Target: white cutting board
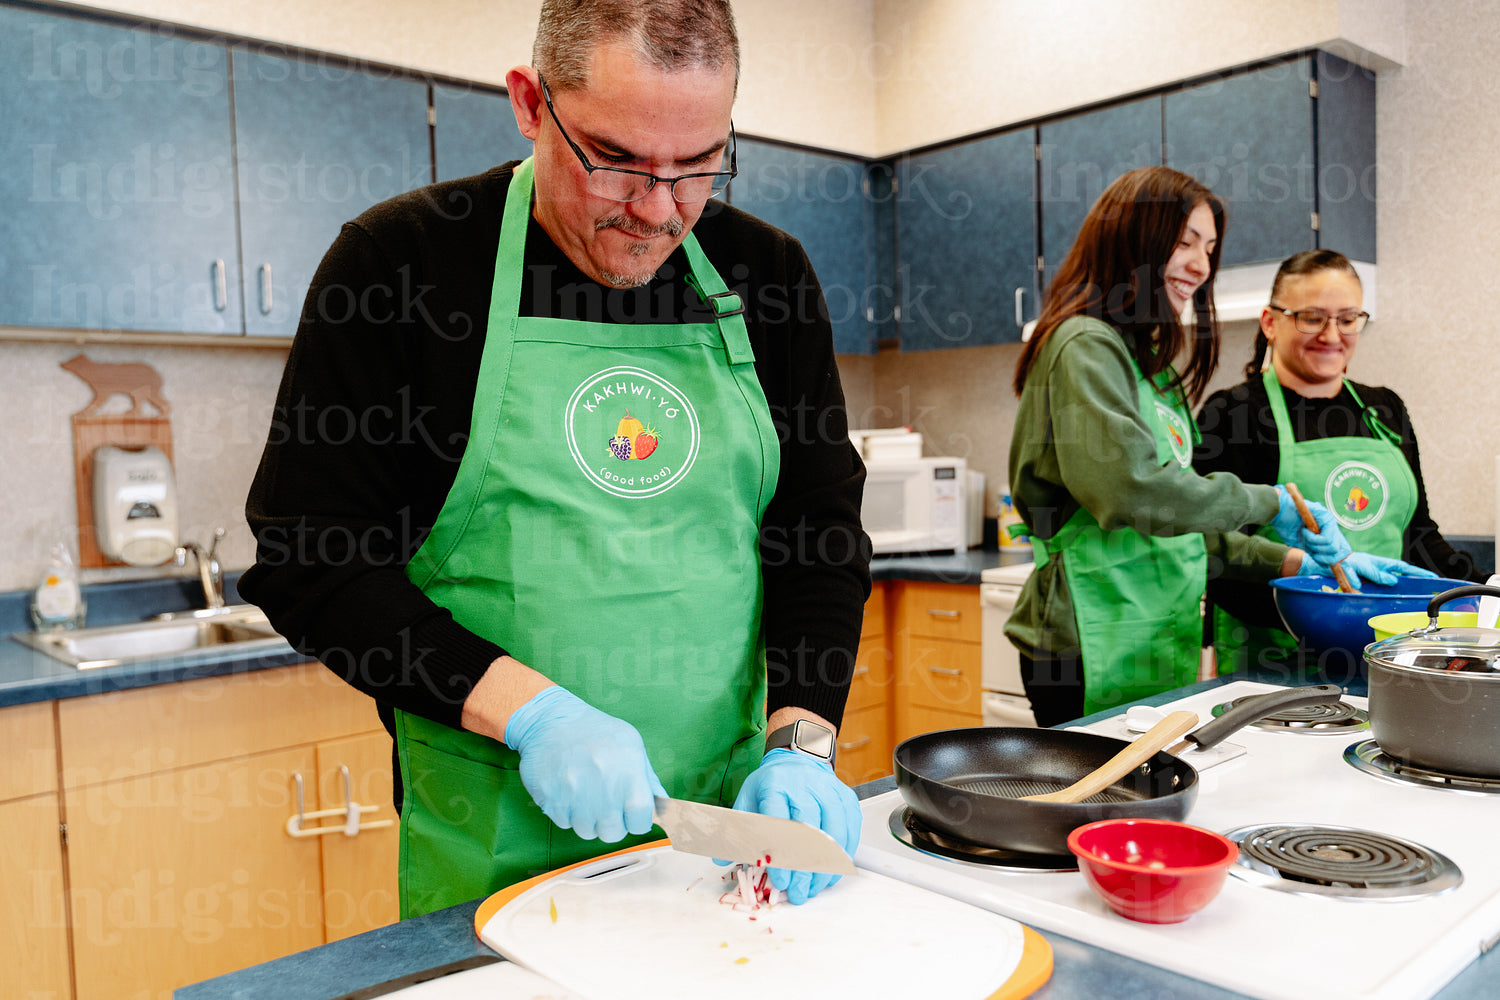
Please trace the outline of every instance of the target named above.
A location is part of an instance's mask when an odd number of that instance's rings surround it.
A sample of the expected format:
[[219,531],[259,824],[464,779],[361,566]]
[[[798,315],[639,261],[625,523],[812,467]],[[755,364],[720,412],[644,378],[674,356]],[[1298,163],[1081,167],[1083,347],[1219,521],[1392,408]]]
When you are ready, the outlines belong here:
[[933,996],[951,1000],[1009,1000],[1029,995],[1051,976],[1051,949],[1040,936],[1011,919],[875,873],[860,870],[799,907],[786,903],[745,913],[719,901],[734,886],[710,859],[677,852],[663,844],[623,851],[514,886],[485,900],[475,917],[482,941],[509,959],[589,1000],[659,1000],[663,997],[713,997],[717,1000],[761,1000],[773,995],[815,996],[822,1000],[884,996]]

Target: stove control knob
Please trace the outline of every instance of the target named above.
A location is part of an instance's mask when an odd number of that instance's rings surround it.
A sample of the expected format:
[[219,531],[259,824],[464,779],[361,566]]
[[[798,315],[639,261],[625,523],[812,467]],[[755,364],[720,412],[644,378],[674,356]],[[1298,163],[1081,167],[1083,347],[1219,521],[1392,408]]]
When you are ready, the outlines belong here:
[[1128,731],[1135,733],[1143,733],[1164,719],[1165,713],[1160,709],[1155,707],[1142,705],[1136,705],[1129,708],[1125,714],[1125,726]]

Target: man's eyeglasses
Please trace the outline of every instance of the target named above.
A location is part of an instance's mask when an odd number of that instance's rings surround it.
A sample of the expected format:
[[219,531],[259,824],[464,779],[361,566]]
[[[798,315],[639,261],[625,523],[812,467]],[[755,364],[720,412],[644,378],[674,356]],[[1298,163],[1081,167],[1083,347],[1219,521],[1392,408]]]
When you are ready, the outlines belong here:
[[646,172],[591,164],[582,150],[569,136],[556,114],[546,82],[542,80],[541,85],[547,107],[560,132],[587,172],[587,185],[590,192],[599,197],[618,202],[632,202],[642,199],[659,183],[667,184],[675,201],[682,204],[694,204],[704,202],[720,193],[737,173],[735,134],[731,121],[728,157],[729,169],[724,171],[682,174],[674,177],[663,177]]
[[1293,318],[1296,329],[1303,334],[1318,334],[1323,332],[1330,320],[1334,321],[1340,334],[1353,335],[1362,331],[1370,317],[1368,313],[1364,311],[1340,314],[1335,316],[1316,310],[1291,310],[1271,305],[1269,309]]

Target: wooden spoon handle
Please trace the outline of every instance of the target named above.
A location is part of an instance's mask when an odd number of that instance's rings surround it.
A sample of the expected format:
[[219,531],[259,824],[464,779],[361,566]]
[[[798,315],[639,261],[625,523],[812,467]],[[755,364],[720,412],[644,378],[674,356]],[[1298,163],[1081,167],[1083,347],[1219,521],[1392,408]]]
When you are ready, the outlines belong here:
[[1066,788],[1054,792],[1021,797],[1026,801],[1077,803],[1103,790],[1139,766],[1180,736],[1199,724],[1197,713],[1190,711],[1174,711],[1100,767]]
[[[1305,500],[1295,483],[1289,482],[1284,484],[1288,494],[1292,497],[1305,526],[1308,531],[1313,534],[1321,534],[1320,529]],[[1332,566],[1332,572],[1338,583],[1341,592],[1357,592],[1348,577],[1340,562]]]

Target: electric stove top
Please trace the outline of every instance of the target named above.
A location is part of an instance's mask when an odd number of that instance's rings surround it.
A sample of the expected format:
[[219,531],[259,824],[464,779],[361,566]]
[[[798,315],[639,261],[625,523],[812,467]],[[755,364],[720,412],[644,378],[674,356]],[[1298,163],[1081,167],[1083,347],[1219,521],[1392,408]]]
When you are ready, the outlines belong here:
[[[1332,875],[1333,888],[1277,878],[1255,867],[1234,866],[1218,898],[1180,925],[1152,925],[1131,921],[1112,913],[1075,872],[988,867],[917,849],[897,837],[893,814],[905,806],[898,790],[865,799],[857,865],[1002,913],[1044,931],[1052,931],[1254,997],[1305,1000],[1309,997],[1420,1000],[1431,996],[1500,938],[1500,848],[1495,844],[1500,797],[1483,791],[1394,781],[1355,767],[1346,757],[1345,748],[1371,739],[1368,730],[1354,729],[1344,739],[1300,728],[1247,728],[1230,736],[1236,752],[1185,756],[1200,769],[1200,794],[1186,822],[1223,833],[1260,838],[1288,835],[1294,845],[1315,839],[1304,853],[1336,861],[1346,852],[1354,866],[1389,866],[1384,856],[1371,862],[1365,851],[1383,851],[1386,840],[1416,848],[1417,865],[1435,869],[1426,887],[1339,892],[1342,876]],[[1276,688],[1263,684],[1237,681],[1161,707],[1194,709],[1207,723],[1216,704]],[[1118,716],[1084,728],[1109,735],[1127,735]],[[1347,698],[1358,709],[1366,709],[1365,699]]]

